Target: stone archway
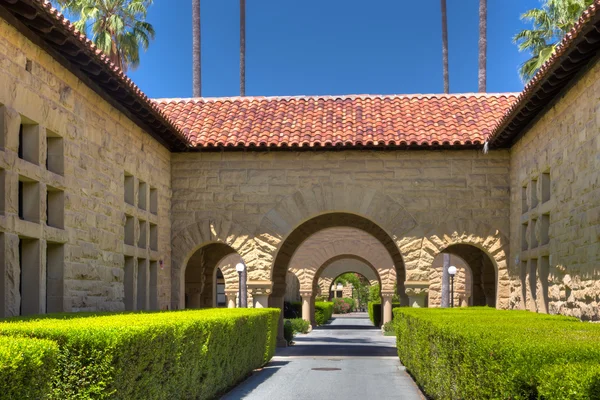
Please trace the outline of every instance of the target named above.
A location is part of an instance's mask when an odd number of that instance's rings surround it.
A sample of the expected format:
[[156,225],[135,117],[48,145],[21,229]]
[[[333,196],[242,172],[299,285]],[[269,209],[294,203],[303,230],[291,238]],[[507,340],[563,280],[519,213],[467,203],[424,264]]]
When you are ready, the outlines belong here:
[[435,257],[430,270],[428,296],[428,307],[440,307],[442,304],[442,282],[444,263],[444,255],[449,252],[449,264],[456,267],[458,271],[454,279],[454,304],[460,306],[465,307],[471,305],[472,287],[473,281],[471,268],[467,262],[452,252],[446,251]]
[[373,270],[368,264],[361,260],[350,258],[345,258],[336,260],[326,265],[320,274],[316,274],[318,279],[317,286],[321,291],[321,295],[329,296],[330,289],[333,282],[339,275],[348,272],[352,272],[360,274],[368,280],[370,284],[376,283],[379,284],[379,278],[376,271]]

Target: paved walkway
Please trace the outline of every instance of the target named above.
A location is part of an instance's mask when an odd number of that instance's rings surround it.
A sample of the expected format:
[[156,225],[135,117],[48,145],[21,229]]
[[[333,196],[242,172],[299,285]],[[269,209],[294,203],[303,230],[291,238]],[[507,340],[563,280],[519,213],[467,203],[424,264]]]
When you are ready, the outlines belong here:
[[395,344],[395,337],[383,336],[380,330],[372,326],[366,313],[356,313],[350,316],[337,316],[327,325],[317,328],[307,335],[298,334],[295,339],[296,345],[283,349],[278,349],[276,356],[264,369],[255,373],[222,398],[225,399],[274,399],[311,399],[342,399],[346,400],[359,399],[389,399],[420,400],[424,399],[419,390],[398,360]]

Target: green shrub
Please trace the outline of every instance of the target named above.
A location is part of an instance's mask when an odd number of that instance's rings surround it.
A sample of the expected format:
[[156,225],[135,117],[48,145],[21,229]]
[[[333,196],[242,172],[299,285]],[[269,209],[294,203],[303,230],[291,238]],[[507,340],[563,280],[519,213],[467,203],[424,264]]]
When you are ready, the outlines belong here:
[[398,352],[401,361],[411,373],[417,382],[432,399],[476,398],[481,399],[526,399],[542,397],[546,400],[592,398],[590,393],[598,393],[598,383],[600,379],[600,325],[581,322],[574,318],[533,313],[524,311],[507,311],[475,307],[476,308],[428,309],[402,308],[394,309]]
[[390,321],[384,324],[383,323],[382,329],[385,336],[394,336],[395,334],[395,326],[393,321]]
[[288,345],[292,343],[294,335],[294,329],[291,320],[284,320],[284,337]]
[[288,319],[284,321],[287,323],[288,321],[291,325],[294,333],[301,333],[305,334],[309,332],[310,325],[309,321],[307,321],[301,318],[296,318],[292,319]]
[[42,338],[55,341],[59,348],[56,371],[53,377],[50,399],[88,398],[143,399],[184,398],[211,398],[238,382],[254,369],[266,363],[272,356],[275,350],[279,309],[210,309],[197,310],[94,316],[82,318],[45,317],[38,320],[30,319],[0,323],[0,335]]
[[333,302],[315,302],[315,317],[317,325],[322,325],[328,322],[332,318],[333,312]]
[[[370,302],[368,305],[368,311],[369,317],[374,326],[378,327],[381,326],[382,322],[382,307],[381,303],[374,302]],[[395,308],[400,307],[400,303],[393,303],[391,308]]]
[[333,302],[333,313],[336,314],[343,314],[352,312],[354,309],[354,300],[350,298],[336,298]]
[[37,399],[46,398],[50,392],[52,379],[56,370],[58,351],[58,345],[54,342],[48,340],[8,337],[0,337],[0,397],[8,399]]

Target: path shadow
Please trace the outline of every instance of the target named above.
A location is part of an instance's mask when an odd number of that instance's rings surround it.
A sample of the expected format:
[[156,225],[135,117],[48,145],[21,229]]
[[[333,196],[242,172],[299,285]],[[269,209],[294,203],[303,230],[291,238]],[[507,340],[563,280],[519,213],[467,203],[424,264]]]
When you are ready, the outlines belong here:
[[290,362],[277,360],[269,362],[262,370],[253,373],[245,380],[240,383],[230,391],[221,397],[221,399],[230,400],[235,400],[243,398],[257,388],[268,379],[276,373],[284,366]]
[[312,344],[308,345],[298,345],[283,349],[277,353],[277,357],[288,357],[327,356],[368,357],[397,356],[397,351],[395,347],[389,346],[374,345],[342,344],[331,345],[325,344]]
[[368,330],[379,331],[379,328],[373,326],[361,325],[337,325],[325,324],[327,325],[322,325],[315,328],[314,330]]

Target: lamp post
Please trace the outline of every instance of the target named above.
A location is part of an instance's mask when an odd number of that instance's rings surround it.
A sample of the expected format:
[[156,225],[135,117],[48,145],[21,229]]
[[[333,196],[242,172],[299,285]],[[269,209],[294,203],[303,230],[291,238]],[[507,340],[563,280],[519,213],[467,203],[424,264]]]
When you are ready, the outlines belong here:
[[247,300],[246,277],[246,266],[242,263],[238,263],[236,266],[236,271],[238,272],[239,280],[239,296],[238,294],[239,302],[239,308],[247,308]]
[[457,268],[454,266],[450,266],[448,269],[448,274],[450,275],[451,279],[451,308],[455,307],[454,306],[454,278],[457,272]]

